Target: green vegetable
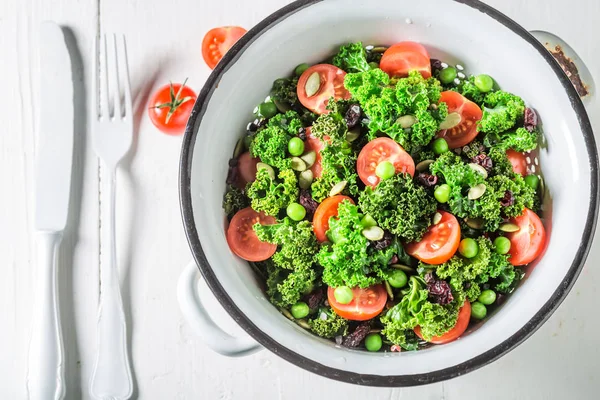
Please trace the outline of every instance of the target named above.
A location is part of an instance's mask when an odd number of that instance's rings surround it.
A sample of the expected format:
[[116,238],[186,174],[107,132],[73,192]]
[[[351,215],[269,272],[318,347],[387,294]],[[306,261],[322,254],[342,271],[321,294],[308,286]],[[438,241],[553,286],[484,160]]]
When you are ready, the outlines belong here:
[[486,93],[491,91],[492,90],[494,85],[494,81],[492,77],[488,75],[484,74],[480,74],[475,77],[473,82],[474,84],[482,93]]
[[261,169],[257,171],[256,180],[248,186],[247,195],[251,200],[252,208],[256,211],[261,211],[268,215],[277,216],[280,210],[286,208],[289,204],[297,201],[299,195],[298,182],[294,171],[288,169],[280,171],[278,176],[279,180],[272,180],[267,169]]
[[409,241],[419,240],[431,223],[431,216],[436,212],[437,204],[433,198],[423,187],[415,185],[411,177],[406,174],[398,174],[391,178],[381,181],[375,188],[367,187],[360,193],[359,200],[360,208],[377,222],[378,226]]
[[257,113],[259,117],[268,118],[266,119],[271,118],[277,114],[278,110],[276,106],[273,102],[264,102],[266,103],[261,103],[257,108]]
[[539,179],[536,175],[532,174],[533,175],[529,175],[524,178],[525,183],[533,189],[534,191],[538,189],[539,185]]
[[365,341],[365,346],[367,350],[372,352],[376,352],[380,350],[382,346],[382,340],[381,336],[377,333],[371,333],[366,336]]
[[353,294],[352,289],[346,286],[341,286],[334,289],[334,296],[337,302],[341,304],[349,304],[353,299]]
[[390,274],[389,273],[388,282],[392,287],[397,288],[403,288],[408,282],[408,278],[405,272],[399,269],[394,269]]
[[304,142],[298,137],[292,137],[288,143],[288,150],[291,156],[301,156],[304,152]]
[[355,43],[351,43],[341,46],[338,52],[333,59],[332,64],[347,72],[363,72],[371,70],[371,67],[368,62],[366,52],[361,42],[357,42]]
[[295,109],[301,105],[297,96],[297,92],[298,76],[293,78],[284,78],[274,81],[271,91],[270,95],[272,100],[286,106],[290,109]]
[[[418,71],[411,71],[407,78],[398,79],[395,85],[391,85],[389,76],[379,69],[364,72],[347,74],[345,78],[345,86],[355,99],[358,100],[365,113],[369,118],[369,139],[372,139],[383,132],[402,145],[407,151],[412,152],[429,144],[437,132],[440,122],[444,120],[447,115],[447,105],[439,102],[442,88],[438,80],[434,78],[424,79]],[[415,117],[417,122],[409,128],[403,128],[397,119],[410,114]]]
[[483,304],[487,306],[488,305],[492,305],[496,300],[496,294],[493,290],[489,289],[483,291],[478,298],[478,301]]
[[450,195],[450,190],[451,192],[450,186],[446,184],[442,184],[437,187],[434,191],[434,196],[435,198],[438,202],[443,204],[448,202]]
[[440,71],[438,77],[441,82],[446,85],[453,83],[454,81],[457,77],[457,72],[456,68],[452,67],[449,66]]
[[294,72],[297,77],[299,77],[310,67],[309,64],[305,63],[302,63],[295,68]]
[[[508,293],[512,292],[519,282],[522,276],[522,271],[512,265],[508,260],[509,256],[507,255],[501,255],[495,252],[491,254],[490,260],[486,274],[489,278],[493,280],[495,290],[501,293]],[[480,279],[485,279],[485,276]]]
[[348,328],[348,320],[345,319],[339,316],[330,308],[321,308],[317,313],[315,318],[308,321],[311,331],[317,335],[324,338],[333,338],[339,335],[343,335],[347,334]]
[[383,180],[384,179],[388,179],[394,176],[396,171],[394,165],[389,161],[382,161],[384,162],[379,163],[376,168],[376,175]]
[[513,128],[518,120],[523,117],[525,106],[524,101],[519,97],[511,93],[503,91],[497,91],[488,94],[485,98],[484,102],[483,115],[479,125],[480,132],[498,134]]
[[224,196],[222,206],[229,219],[230,218],[233,217],[234,214],[243,209],[249,206],[249,201],[242,190],[234,186],[228,186],[227,190]]
[[510,251],[511,245],[511,243],[509,239],[505,237],[501,236],[498,236],[494,241],[494,247],[497,253],[502,255],[506,254]]
[[488,147],[494,147],[503,150],[512,149],[516,151],[523,152],[534,150],[537,146],[538,138],[538,134],[536,131],[530,132],[526,129],[522,127],[513,130],[497,134],[487,134],[484,140],[484,144]]
[[433,141],[432,146],[433,152],[437,155],[439,155],[448,151],[449,147],[447,141],[443,138],[437,138],[437,139]]
[[288,217],[295,221],[299,221],[303,220],[306,214],[306,210],[301,204],[297,203],[290,203],[287,208],[286,212],[287,212]]
[[481,106],[483,104],[485,97],[487,93],[482,93],[479,89],[475,84],[475,78],[476,77],[472,76],[468,79],[463,81],[459,84],[458,88],[452,90],[455,90],[470,100]]
[[250,152],[253,157],[260,158],[262,162],[274,167],[281,169],[288,169],[291,165],[291,160],[287,156],[288,143],[293,136],[295,136],[303,125],[299,118],[299,114],[294,111],[289,111],[284,114],[279,114],[270,119],[266,127],[257,132],[250,146]]
[[441,279],[454,278],[464,282],[473,281],[486,272],[492,254],[491,250],[492,246],[490,240],[484,237],[475,239],[467,239],[475,246],[476,252],[475,256],[467,259],[457,256],[455,256],[446,262],[437,266],[435,272]]
[[460,242],[459,249],[460,254],[469,259],[475,257],[479,251],[477,243],[474,239],[470,238],[465,238]]
[[295,319],[299,319],[304,318],[309,315],[310,310],[308,306],[305,302],[298,302],[293,305],[292,304],[291,311],[292,315]]
[[480,320],[485,318],[487,314],[487,309],[485,305],[477,301],[471,304],[471,316],[472,318]]

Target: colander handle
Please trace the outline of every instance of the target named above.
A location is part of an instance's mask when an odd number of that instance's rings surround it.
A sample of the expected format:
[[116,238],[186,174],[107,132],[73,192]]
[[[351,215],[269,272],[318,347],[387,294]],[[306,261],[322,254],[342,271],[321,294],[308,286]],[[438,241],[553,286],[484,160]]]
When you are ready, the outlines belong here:
[[183,315],[194,331],[199,335],[201,339],[210,349],[219,354],[230,357],[238,357],[247,356],[264,348],[260,345],[249,336],[237,337],[232,336],[225,332],[213,321],[201,300],[198,291],[198,280],[202,278],[198,270],[196,263],[192,261],[185,268],[178,279],[177,294],[178,302]]

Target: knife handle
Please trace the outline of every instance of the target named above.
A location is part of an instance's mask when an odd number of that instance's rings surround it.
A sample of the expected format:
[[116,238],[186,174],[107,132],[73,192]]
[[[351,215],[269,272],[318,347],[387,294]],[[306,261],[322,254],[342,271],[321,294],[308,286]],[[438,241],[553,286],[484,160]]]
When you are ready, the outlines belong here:
[[54,232],[39,232],[36,239],[38,248],[37,257],[38,268],[37,274],[37,289],[34,295],[34,302],[32,328],[32,334],[29,349],[29,358],[27,384],[29,400],[63,399],[65,393],[64,360],[64,352],[60,319],[57,279],[57,259],[59,246],[62,239],[62,234]]

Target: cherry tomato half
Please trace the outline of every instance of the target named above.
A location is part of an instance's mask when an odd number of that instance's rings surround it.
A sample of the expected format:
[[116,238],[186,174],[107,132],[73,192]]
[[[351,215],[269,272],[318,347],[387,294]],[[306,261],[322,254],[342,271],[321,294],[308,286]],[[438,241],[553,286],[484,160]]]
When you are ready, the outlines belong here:
[[525,208],[522,215],[511,220],[511,222],[515,224],[519,227],[519,231],[506,234],[511,243],[511,247],[509,252],[510,256],[509,260],[513,265],[518,266],[525,265],[535,260],[544,250],[546,242],[546,234],[544,226],[537,214],[529,209]]
[[337,217],[339,204],[343,201],[347,200],[354,204],[354,201],[349,197],[341,195],[335,195],[337,196],[330,197],[324,200],[317,208],[314,214],[313,221],[313,227],[316,237],[319,242],[324,242],[328,240],[326,234],[329,229],[329,221],[331,217]]
[[214,69],[218,63],[229,49],[247,32],[244,28],[235,26],[226,26],[214,28],[207,32],[202,43],[202,55],[209,68]]
[[[318,64],[309,68],[303,73],[299,79],[297,87],[297,95],[302,105],[317,114],[329,113],[326,108],[329,101],[332,97],[336,100],[344,99],[349,100],[351,96],[344,86],[344,80],[346,73],[342,70],[330,64]],[[320,86],[316,93],[309,97],[306,91],[306,85],[308,80],[314,73],[318,73],[320,78]]]
[[257,158],[252,158],[249,152],[245,152],[239,156],[238,161],[237,167],[239,171],[239,185],[238,185],[241,189],[245,188],[246,184],[252,182],[256,179],[257,167],[257,163],[261,161]]
[[441,264],[449,260],[456,252],[460,243],[461,232],[459,224],[456,218],[451,214],[445,211],[437,210],[443,216],[438,224],[430,226],[421,241],[406,244],[405,249],[410,255],[428,264],[435,265]]
[[263,213],[258,213],[249,207],[238,211],[231,220],[227,233],[227,241],[230,248],[235,254],[245,260],[255,262],[267,260],[277,251],[277,245],[260,241],[252,227],[257,223],[264,225],[271,225],[276,223],[276,219]]
[[365,185],[375,187],[380,182],[380,178],[376,174],[376,169],[379,164],[384,161],[389,161],[394,165],[396,173],[407,173],[413,176],[415,171],[415,165],[412,158],[398,143],[391,139],[386,137],[381,137],[371,141],[360,151],[357,161],[357,171],[360,178]]
[[431,77],[431,67],[430,58],[428,53],[424,46],[415,42],[405,41],[394,45],[387,49],[383,55],[380,64],[380,68],[389,75],[393,77],[406,77],[411,70],[418,70],[425,79]]
[[383,285],[379,284],[365,289],[357,288],[352,288],[353,298],[351,302],[347,304],[338,303],[334,295],[334,288],[329,287],[327,292],[328,302],[337,315],[349,320],[360,321],[370,320],[380,314],[384,307],[387,301],[387,293]]
[[183,134],[188,120],[196,99],[196,93],[190,88],[186,86],[184,81],[184,84],[170,84],[160,87],[152,96],[149,102],[149,116],[152,122],[161,132],[171,135],[178,135]]
[[[430,343],[437,344],[445,344],[451,342],[455,340],[463,334],[466,330],[468,326],[470,320],[471,312],[471,306],[469,302],[465,301],[464,305],[461,307],[456,324],[453,328],[444,334],[440,336],[435,336],[431,338]],[[419,326],[414,328],[414,333],[422,339],[421,330]]]
[[527,163],[525,154],[516,151],[509,148],[506,152],[508,158],[512,165],[514,172],[523,176],[527,176]]
[[474,140],[478,134],[477,122],[482,119],[482,109],[475,103],[458,93],[453,91],[445,91],[441,93],[440,102],[445,102],[448,106],[448,113],[458,113],[461,118],[460,123],[451,129],[442,130],[438,133],[438,137],[442,137],[447,141],[449,148],[453,149],[464,146]]

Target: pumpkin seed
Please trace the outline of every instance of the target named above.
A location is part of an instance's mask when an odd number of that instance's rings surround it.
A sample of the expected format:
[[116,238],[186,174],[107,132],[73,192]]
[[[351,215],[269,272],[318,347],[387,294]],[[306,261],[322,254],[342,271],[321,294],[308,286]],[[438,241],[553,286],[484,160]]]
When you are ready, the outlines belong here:
[[273,102],[277,108],[281,113],[285,113],[290,110],[291,110],[291,107],[285,103],[283,103],[275,99],[273,99]]
[[377,226],[372,226],[370,227],[362,230],[362,233],[368,240],[373,241],[377,241],[383,239],[384,235],[384,233],[383,229]]
[[417,121],[416,117],[412,115],[405,115],[400,117],[395,121],[404,129],[406,129],[412,127]]
[[442,122],[439,127],[440,130],[452,129],[453,128],[460,124],[462,120],[462,118],[460,114],[456,112],[455,112],[448,114],[446,118]]
[[287,309],[281,308],[280,307],[280,312],[287,318],[293,321],[294,319],[292,315]]
[[321,78],[319,73],[317,72],[313,72],[309,77],[306,82],[305,87],[306,96],[309,98],[315,95],[319,90],[321,86]]
[[480,230],[478,229],[482,229],[485,221],[483,219],[479,218],[465,218],[465,222],[470,228]]
[[345,188],[347,184],[347,181],[342,181],[333,186],[329,194],[329,197],[332,197],[341,193]]
[[441,213],[437,212],[436,212],[433,218],[433,224],[435,225],[439,224],[442,219],[442,217]]
[[301,319],[296,321],[296,323],[300,326],[305,329],[310,329],[310,326],[305,319]]
[[375,328],[371,328],[369,332],[370,333],[379,333],[383,330],[381,329]]
[[301,189],[309,189],[311,186],[314,179],[314,175],[312,171],[308,169],[299,174],[299,185]]
[[382,46],[376,46],[378,47],[374,47],[371,51],[377,53],[383,53],[389,48]]
[[360,136],[360,129],[353,129],[348,132],[346,136],[346,141],[351,143],[358,139]]
[[274,170],[270,165],[260,162],[256,164],[257,172],[264,169],[267,170],[268,174],[271,179],[271,180],[275,180],[275,174]]
[[245,142],[244,138],[241,138],[236,144],[233,155],[233,158],[237,158],[236,159],[244,152],[246,148],[245,146]]
[[418,172],[423,172],[429,170],[429,166],[435,161],[433,160],[426,160],[419,162],[415,167]]
[[312,167],[316,160],[316,152],[313,150],[311,150],[300,157],[306,164],[307,168],[308,168]]
[[414,269],[408,266],[400,264],[392,264],[391,267],[395,269],[399,269],[404,271],[407,272],[411,273],[415,272]]
[[482,166],[478,164],[474,163],[469,163],[468,166],[475,171],[481,174],[484,178],[485,179],[487,179],[488,175],[487,170]]
[[305,161],[298,157],[292,157],[291,162],[291,167],[293,170],[301,172],[306,170],[307,168]]
[[468,194],[467,196],[469,200],[474,200],[478,199],[483,196],[486,190],[486,185],[484,184],[479,184],[469,189]]
[[394,296],[393,291],[391,287],[391,286],[388,281],[386,281],[384,282],[387,293],[390,300],[394,300]]
[[505,223],[501,225],[500,225],[499,229],[504,232],[509,232],[507,233],[516,232],[520,230],[519,226],[513,223]]

